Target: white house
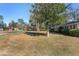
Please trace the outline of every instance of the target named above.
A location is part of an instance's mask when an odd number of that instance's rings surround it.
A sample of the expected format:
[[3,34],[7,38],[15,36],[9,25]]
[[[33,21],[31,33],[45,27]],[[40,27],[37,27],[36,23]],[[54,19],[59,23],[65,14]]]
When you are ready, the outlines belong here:
[[70,22],[66,24],[63,25],[65,26],[63,26],[65,30],[66,28],[69,29],[79,29],[79,21],[72,21],[74,22]]
[[63,30],[66,29],[79,29],[79,21],[73,21],[71,22],[70,22],[60,25],[51,26],[51,29],[55,31],[58,31],[61,26]]

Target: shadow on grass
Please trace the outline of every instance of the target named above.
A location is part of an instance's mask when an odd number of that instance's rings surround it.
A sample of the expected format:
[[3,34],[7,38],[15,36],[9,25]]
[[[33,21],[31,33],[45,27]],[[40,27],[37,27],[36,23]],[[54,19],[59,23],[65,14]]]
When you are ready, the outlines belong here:
[[14,34],[14,35],[17,34],[17,35],[23,32],[15,31],[11,31],[13,32],[7,32],[7,35]]
[[46,33],[37,32],[33,31],[31,32],[30,30],[29,32],[25,32],[25,34],[33,36],[46,36]]

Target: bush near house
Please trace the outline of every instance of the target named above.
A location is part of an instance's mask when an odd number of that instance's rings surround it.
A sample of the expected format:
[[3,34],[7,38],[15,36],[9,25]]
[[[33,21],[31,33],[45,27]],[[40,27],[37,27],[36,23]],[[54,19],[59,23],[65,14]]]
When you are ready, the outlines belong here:
[[79,30],[78,29],[74,29],[70,30],[71,29],[64,29],[66,30],[62,30],[64,31],[60,33],[71,36],[79,37]]
[[79,37],[79,30],[77,29],[73,29],[75,30],[70,30],[69,33],[69,35]]
[[60,33],[66,35],[72,36],[79,37],[79,29],[66,29],[62,30],[62,28],[60,28],[58,29],[58,33]]
[[64,29],[63,27],[59,27],[57,33],[60,33],[65,35],[69,35],[69,29]]
[[62,33],[66,35],[69,35],[70,34],[70,30],[69,29],[65,29],[65,31],[64,29]]

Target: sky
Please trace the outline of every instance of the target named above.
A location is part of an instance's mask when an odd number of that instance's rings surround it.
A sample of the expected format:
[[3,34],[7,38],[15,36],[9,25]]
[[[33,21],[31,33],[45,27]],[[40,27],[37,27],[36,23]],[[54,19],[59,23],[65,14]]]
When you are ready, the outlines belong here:
[[18,19],[21,18],[27,23],[28,23],[30,16],[30,12],[29,11],[31,8],[31,4],[25,3],[27,4],[21,3],[3,3],[1,4],[0,2],[0,16],[1,14],[4,18],[4,20],[3,21],[8,24],[10,22],[11,22],[13,19],[16,23]]
[[74,9],[79,8],[79,3],[72,3],[71,5],[73,8]]
[[[1,14],[4,18],[4,20],[3,21],[8,24],[10,22],[13,20],[17,22],[18,19],[21,18],[27,23],[29,22],[30,14],[31,16],[30,12],[31,6],[33,4],[25,3],[0,3],[0,16]],[[72,3],[72,7],[75,8],[79,7],[79,4],[77,3]]]

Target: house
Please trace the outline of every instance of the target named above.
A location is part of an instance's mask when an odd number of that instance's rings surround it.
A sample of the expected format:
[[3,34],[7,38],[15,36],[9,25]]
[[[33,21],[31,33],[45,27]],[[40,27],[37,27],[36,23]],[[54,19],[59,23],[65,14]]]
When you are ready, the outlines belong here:
[[64,24],[64,27],[63,25],[64,29],[79,29],[79,21],[74,21]]
[[79,21],[71,21],[73,22],[69,22],[64,24],[51,26],[51,29],[54,31],[58,31],[60,27],[61,28],[63,29],[61,30],[68,29],[79,29]]

